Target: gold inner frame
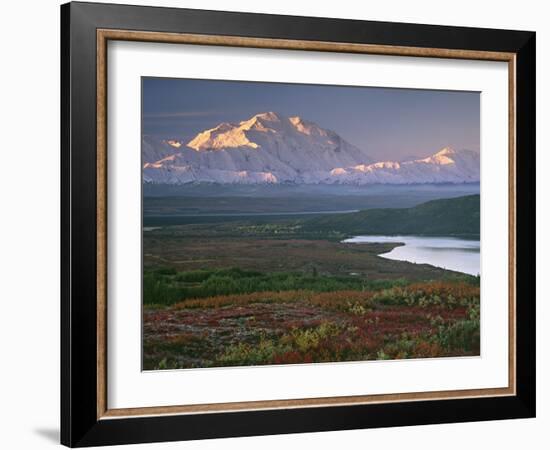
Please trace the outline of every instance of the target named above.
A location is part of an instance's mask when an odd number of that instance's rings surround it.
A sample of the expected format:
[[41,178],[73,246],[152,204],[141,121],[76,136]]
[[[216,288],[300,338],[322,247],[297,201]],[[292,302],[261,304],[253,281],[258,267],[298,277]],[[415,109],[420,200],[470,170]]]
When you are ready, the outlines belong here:
[[[97,29],[97,356],[97,420],[134,416],[151,416],[156,415],[210,413],[270,409],[280,409],[399,402],[406,401],[436,400],[481,397],[512,396],[516,394],[516,298],[515,294],[516,278],[516,172],[515,168],[516,90],[516,54],[512,53],[436,48],[428,48],[317,41],[308,41],[212,35],[169,33],[105,29]],[[508,321],[509,335],[509,352],[508,387],[497,388],[348,396],[238,402],[191,405],[156,406],[132,408],[109,409],[107,403],[107,200],[107,44],[109,40],[167,43],[313,51],[372,54],[399,56],[499,61],[508,63],[509,85],[509,143],[508,147],[509,167],[509,229],[508,234],[509,256],[509,317]]]

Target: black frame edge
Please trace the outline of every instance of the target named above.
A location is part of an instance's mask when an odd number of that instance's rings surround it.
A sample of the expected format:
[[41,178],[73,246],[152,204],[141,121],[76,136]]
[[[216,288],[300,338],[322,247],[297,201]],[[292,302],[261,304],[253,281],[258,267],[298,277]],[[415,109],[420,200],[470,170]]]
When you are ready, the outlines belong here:
[[61,394],[60,405],[61,412],[60,417],[60,440],[63,445],[71,445],[71,398],[70,378],[71,380],[70,359],[70,270],[68,264],[70,257],[70,162],[70,69],[70,4],[61,5],[60,14],[61,31],[60,40],[60,72],[61,76],[60,83],[60,110],[61,114],[60,129],[61,144],[60,163],[61,180],[60,184],[61,200],[61,214],[60,221],[61,225],[60,274],[61,303],[60,332],[61,347],[60,370],[60,390]]
[[[61,5],[61,351],[61,444],[72,447],[321,431],[534,417],[536,410],[535,383],[535,63],[535,32],[530,32],[317,18],[89,3],[78,2]],[[235,35],[312,40],[326,40],[426,47],[439,47],[512,52],[517,53],[517,127],[516,132],[517,172],[517,392],[517,396],[436,401],[427,401],[282,410],[146,417],[96,420],[96,266],[96,110],[96,90],[96,28],[110,28]]]
[[61,6],[61,76],[63,84],[61,88],[61,156],[62,204],[61,273],[61,443],[68,446],[77,446],[86,434],[97,425],[97,336],[96,323],[97,303],[96,270],[97,266],[96,231],[96,49],[95,24],[80,4],[68,3]]
[[516,361],[517,394],[531,413],[531,418],[536,416],[536,274],[535,270],[536,258],[536,223],[535,219],[536,201],[536,57],[536,34],[533,32],[517,52],[516,61],[516,195],[517,199],[516,222],[517,249],[516,254],[517,277],[516,282],[516,313],[517,319],[516,346],[517,350]]

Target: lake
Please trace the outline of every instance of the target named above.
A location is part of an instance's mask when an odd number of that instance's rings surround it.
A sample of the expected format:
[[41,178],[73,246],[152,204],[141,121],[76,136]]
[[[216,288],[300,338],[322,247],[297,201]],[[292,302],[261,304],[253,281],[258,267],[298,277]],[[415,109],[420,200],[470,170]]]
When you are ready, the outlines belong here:
[[446,269],[474,275],[480,274],[480,241],[449,237],[403,236],[373,236],[358,236],[342,241],[346,243],[403,243],[404,245],[396,247],[389,252],[378,255],[384,258],[419,263],[424,263]]

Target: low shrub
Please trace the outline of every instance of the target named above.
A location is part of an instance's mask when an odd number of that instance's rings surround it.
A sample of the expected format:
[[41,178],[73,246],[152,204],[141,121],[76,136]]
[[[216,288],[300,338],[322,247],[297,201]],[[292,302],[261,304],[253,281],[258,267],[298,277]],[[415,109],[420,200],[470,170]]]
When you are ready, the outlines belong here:
[[479,353],[480,347],[480,328],[479,305],[472,307],[469,311],[469,318],[465,320],[461,320],[448,324],[439,326],[438,331],[432,340],[448,351],[456,349],[462,349],[468,352]]
[[319,293],[345,291],[367,292],[399,286],[406,286],[408,282],[402,279],[394,280],[368,280],[355,276],[332,276],[294,272],[276,272],[264,273],[256,271],[234,268],[177,272],[173,269],[163,268],[144,272],[144,304],[167,305],[189,299],[207,298],[224,295],[247,294],[258,292],[308,291]]

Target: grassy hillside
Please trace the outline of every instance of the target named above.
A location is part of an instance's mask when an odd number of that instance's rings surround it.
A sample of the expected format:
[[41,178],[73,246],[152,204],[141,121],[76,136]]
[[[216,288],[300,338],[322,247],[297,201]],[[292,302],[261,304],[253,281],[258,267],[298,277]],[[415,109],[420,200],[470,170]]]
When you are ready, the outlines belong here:
[[349,234],[409,234],[432,235],[464,235],[479,236],[480,230],[480,195],[470,195],[456,198],[433,200],[411,208],[387,209],[373,209],[360,211],[356,213],[340,214],[314,218],[304,222],[302,229],[321,232],[334,231]]

